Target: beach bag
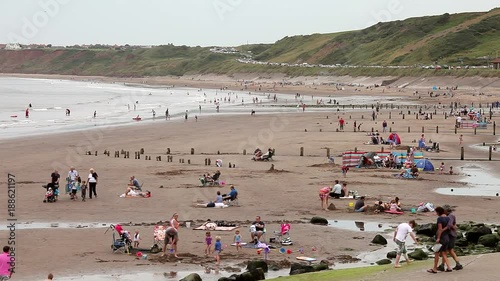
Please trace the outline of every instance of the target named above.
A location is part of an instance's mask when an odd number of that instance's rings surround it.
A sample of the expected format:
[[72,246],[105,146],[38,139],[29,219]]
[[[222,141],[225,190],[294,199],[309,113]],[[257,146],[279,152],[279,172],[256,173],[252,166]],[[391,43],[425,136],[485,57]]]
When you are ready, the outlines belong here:
[[427,202],[427,203],[423,206],[431,212],[434,212],[435,211],[434,206],[432,203]]

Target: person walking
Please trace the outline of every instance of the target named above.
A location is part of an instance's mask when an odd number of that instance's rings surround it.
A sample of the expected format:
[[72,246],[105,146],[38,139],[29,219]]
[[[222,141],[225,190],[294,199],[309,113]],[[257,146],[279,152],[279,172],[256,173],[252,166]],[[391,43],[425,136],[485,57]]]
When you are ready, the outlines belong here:
[[437,273],[439,259],[441,256],[446,266],[446,272],[451,272],[452,270],[447,257],[448,248],[450,240],[449,229],[447,228],[449,220],[448,216],[447,216],[443,207],[438,207],[434,209],[438,216],[437,221],[436,246],[441,247],[435,251],[434,260],[434,265],[432,269],[426,271],[434,274]]
[[96,189],[96,187],[98,180],[98,176],[94,169],[92,167],[89,172],[88,178],[89,194],[89,199],[92,199],[93,194],[97,199]]
[[387,125],[388,125],[386,120],[384,120],[382,124],[383,130],[381,130],[385,133],[387,129]]
[[407,254],[406,244],[406,240],[408,233],[417,245],[418,241],[413,231],[414,227],[415,229],[416,224],[414,220],[411,220],[407,223],[401,223],[396,229],[394,233],[393,241],[398,245],[394,268],[400,268],[401,266],[399,262],[402,254],[405,258],[408,264],[411,262]]
[[[444,209],[447,216],[448,216],[449,220],[447,227],[449,230],[449,239],[448,252],[454,260],[456,262],[456,266],[452,269],[455,270],[459,270],[463,269],[463,267],[460,263],[456,254],[454,250],[455,242],[456,242],[457,234],[456,217],[453,213],[453,210],[450,205],[444,205],[443,208]],[[445,271],[444,265],[444,261],[442,261],[441,265],[437,267],[438,271]]]

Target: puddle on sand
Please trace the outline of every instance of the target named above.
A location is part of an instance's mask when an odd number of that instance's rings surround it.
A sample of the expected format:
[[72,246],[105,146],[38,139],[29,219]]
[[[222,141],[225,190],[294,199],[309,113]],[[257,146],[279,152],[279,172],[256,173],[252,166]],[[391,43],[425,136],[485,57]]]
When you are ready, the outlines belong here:
[[374,222],[366,222],[347,220],[329,220],[329,227],[332,227],[340,229],[353,231],[376,232],[384,232],[389,229],[394,228],[390,224]]
[[[21,223],[16,221],[16,230],[42,229],[75,229],[98,228],[108,228],[110,225],[110,223],[72,223],[60,222],[56,223],[36,222],[25,222]],[[9,224],[0,224],[0,230],[8,230]]]
[[467,183],[467,187],[451,187],[441,188],[435,189],[437,193],[446,195],[467,196],[490,196],[496,197],[500,195],[500,179],[486,172],[482,168],[478,167],[465,167],[460,171],[468,175],[465,179],[461,180],[461,182]]

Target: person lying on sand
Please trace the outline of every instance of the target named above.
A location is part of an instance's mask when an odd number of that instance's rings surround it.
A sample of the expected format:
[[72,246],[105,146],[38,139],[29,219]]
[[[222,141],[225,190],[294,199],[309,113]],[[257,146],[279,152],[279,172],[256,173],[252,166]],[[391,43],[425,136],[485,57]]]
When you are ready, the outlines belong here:
[[151,192],[149,191],[144,191],[146,192],[136,190],[135,188],[131,187],[127,187],[127,189],[125,193],[119,196],[122,197],[142,197],[147,198],[151,197]]

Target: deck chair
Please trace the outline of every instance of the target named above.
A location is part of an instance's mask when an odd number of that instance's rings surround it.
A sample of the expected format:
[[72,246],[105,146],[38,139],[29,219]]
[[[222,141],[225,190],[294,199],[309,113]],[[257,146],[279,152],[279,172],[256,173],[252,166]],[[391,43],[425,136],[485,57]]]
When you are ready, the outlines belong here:
[[238,195],[238,193],[235,194],[237,195],[233,198],[228,200],[228,205],[231,206],[239,206]]
[[154,243],[151,249],[151,253],[159,253],[162,249],[164,245],[164,243],[166,232],[166,226],[162,225],[156,225],[154,228],[153,233]]

